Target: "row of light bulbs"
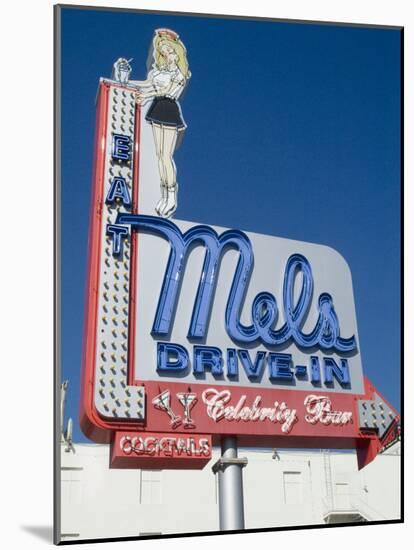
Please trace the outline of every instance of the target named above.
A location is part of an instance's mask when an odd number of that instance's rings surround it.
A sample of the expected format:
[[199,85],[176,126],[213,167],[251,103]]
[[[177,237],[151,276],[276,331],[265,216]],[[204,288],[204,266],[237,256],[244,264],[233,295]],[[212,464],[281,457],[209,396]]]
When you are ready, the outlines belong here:
[[[118,416],[122,406],[125,416],[131,416],[130,408],[134,405],[138,405],[137,417],[142,417],[144,394],[143,390],[138,389],[138,401],[132,400],[130,390],[127,384],[127,337],[129,294],[129,279],[130,241],[127,237],[124,241],[123,261],[112,257],[111,239],[107,235],[106,240],[104,265],[108,268],[115,268],[111,275],[117,280],[110,282],[106,279],[103,283],[105,290],[102,295],[104,300],[102,307],[104,314],[101,318],[103,323],[108,327],[110,322],[117,327],[120,323],[124,328],[120,331],[113,327],[111,333],[114,340],[109,343],[102,339],[100,357],[103,363],[100,364],[99,393],[102,398],[110,396],[115,407],[104,400],[103,406],[106,411],[112,411],[113,416]],[[129,122],[129,132],[134,135],[135,98],[134,94],[114,88],[113,92],[112,119],[111,126],[114,131],[120,129],[125,132],[127,122]],[[116,175],[124,177],[130,192],[132,188],[132,176],[131,161],[121,162],[111,159],[109,173],[111,177]],[[107,213],[106,221],[113,224],[112,214],[119,212],[123,205],[119,198],[115,203],[106,205]],[[111,352],[108,347],[116,351],[121,348],[121,355]],[[126,107],[128,94],[130,98],[130,108]],[[120,390],[126,397],[124,398],[119,395]],[[108,305],[110,301],[116,302],[112,306]],[[123,341],[117,341],[120,334]],[[118,296],[121,291],[123,295],[122,299]],[[116,314],[109,318],[109,313]],[[106,364],[110,360],[110,366]],[[118,124],[120,118],[122,123]],[[128,110],[130,115],[128,120]],[[121,279],[125,280],[122,284]],[[123,376],[120,380],[119,375]]]

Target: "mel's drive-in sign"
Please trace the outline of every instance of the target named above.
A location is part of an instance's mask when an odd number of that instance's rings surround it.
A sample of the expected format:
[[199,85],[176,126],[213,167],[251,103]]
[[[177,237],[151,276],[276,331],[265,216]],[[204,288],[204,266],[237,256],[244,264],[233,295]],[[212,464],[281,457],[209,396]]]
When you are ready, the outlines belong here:
[[147,111],[155,106],[141,102],[135,84],[118,78],[99,82],[93,188],[90,223],[88,280],[84,348],[81,411],[81,423],[84,433],[95,441],[112,443],[111,463],[113,467],[201,468],[211,459],[211,448],[224,434],[237,435],[240,445],[289,447],[357,448],[360,468],[374,458],[399,420],[395,412],[363,376],[350,269],[339,253],[325,246],[171,218],[177,203],[178,186],[159,186],[159,160]]

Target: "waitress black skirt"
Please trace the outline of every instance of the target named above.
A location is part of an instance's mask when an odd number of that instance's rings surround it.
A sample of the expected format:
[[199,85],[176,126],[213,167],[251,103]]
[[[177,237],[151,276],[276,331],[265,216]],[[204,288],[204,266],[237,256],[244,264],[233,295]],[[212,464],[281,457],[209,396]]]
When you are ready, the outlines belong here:
[[145,118],[149,122],[177,128],[180,129],[187,127],[183,119],[180,106],[176,99],[164,96],[160,96],[154,98],[148,110]]

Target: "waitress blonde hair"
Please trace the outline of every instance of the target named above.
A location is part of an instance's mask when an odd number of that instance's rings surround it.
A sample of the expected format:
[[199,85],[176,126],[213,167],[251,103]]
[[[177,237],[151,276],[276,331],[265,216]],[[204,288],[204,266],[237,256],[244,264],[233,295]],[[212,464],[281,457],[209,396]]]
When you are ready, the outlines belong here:
[[153,43],[153,55],[155,64],[157,68],[162,69],[166,67],[166,64],[163,56],[160,50],[164,44],[169,46],[173,49],[177,56],[177,65],[184,78],[189,79],[191,75],[187,58],[187,52],[183,43],[175,32],[167,29],[160,29],[155,32]]

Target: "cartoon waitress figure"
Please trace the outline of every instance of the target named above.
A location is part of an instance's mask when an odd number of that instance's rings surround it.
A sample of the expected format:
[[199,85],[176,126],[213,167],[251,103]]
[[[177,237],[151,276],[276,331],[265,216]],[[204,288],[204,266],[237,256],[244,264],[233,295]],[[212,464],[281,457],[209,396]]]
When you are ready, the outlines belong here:
[[152,50],[152,66],[145,81],[132,81],[137,87],[136,102],[142,105],[151,99],[152,101],[145,118],[152,126],[161,184],[161,197],[155,208],[158,215],[167,218],[171,217],[177,209],[177,197],[178,185],[176,179],[176,167],[173,157],[174,152],[183,135],[186,125],[184,121],[178,99],[182,93],[191,75],[188,64],[186,49],[176,32],[168,29],[156,29],[154,36]]

